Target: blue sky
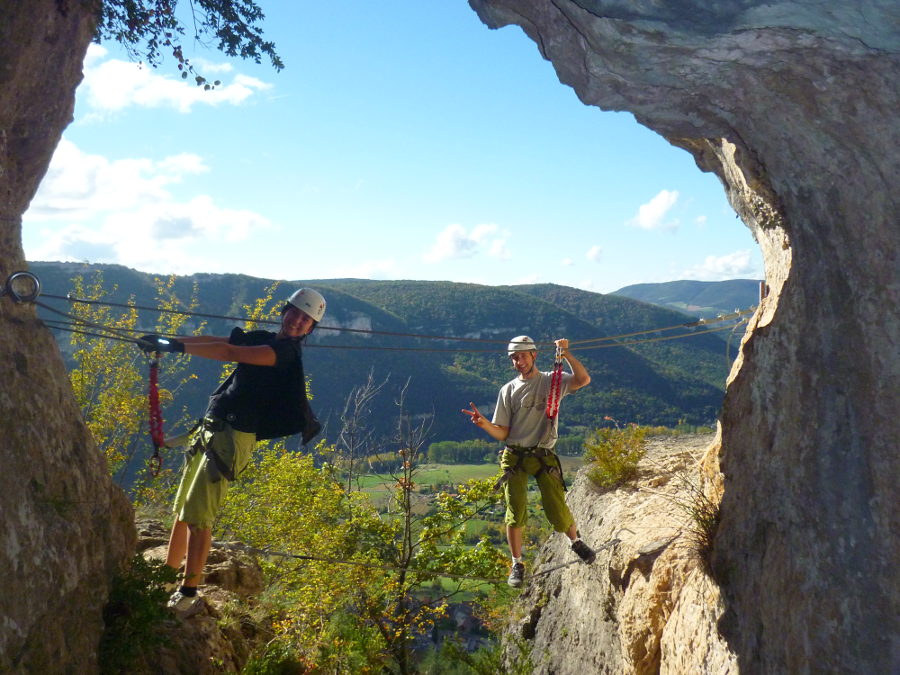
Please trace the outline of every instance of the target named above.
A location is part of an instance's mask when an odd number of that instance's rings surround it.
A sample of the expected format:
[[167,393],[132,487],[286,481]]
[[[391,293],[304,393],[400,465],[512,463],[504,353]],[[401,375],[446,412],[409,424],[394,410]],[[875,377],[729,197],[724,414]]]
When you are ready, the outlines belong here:
[[518,27],[489,31],[464,1],[259,1],[267,15],[262,27],[286,63],[283,71],[226,57],[186,41],[186,54],[205,75],[222,83],[209,93],[180,80],[171,57],[155,70],[130,61],[117,44],[92,45],[85,62],[85,79],[77,91],[75,116],[25,217],[22,239],[29,260],[70,260],[121,264],[152,273],[231,272],[276,279],[357,278],[449,280],[491,284],[550,282],[606,293],[634,283],[695,279],[763,278],[761,255],[749,231],[735,216],[716,177],[698,170],[691,156],[640,125],[627,113],[606,112],[582,104]]

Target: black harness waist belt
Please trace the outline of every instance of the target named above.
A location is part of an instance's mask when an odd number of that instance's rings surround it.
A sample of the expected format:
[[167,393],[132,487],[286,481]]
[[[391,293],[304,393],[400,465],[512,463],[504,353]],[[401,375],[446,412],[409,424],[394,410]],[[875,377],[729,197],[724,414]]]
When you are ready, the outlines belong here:
[[[553,450],[537,446],[531,447],[512,445],[507,445],[505,449],[517,456],[516,461],[512,466],[505,469],[503,474],[494,485],[495,490],[500,488],[519,470],[524,459],[529,456],[537,458],[541,464],[540,468],[535,474],[536,478],[545,471],[550,475],[558,478],[562,484],[565,492],[567,488],[563,476],[560,462]],[[546,463],[545,458],[552,458],[551,464]]]

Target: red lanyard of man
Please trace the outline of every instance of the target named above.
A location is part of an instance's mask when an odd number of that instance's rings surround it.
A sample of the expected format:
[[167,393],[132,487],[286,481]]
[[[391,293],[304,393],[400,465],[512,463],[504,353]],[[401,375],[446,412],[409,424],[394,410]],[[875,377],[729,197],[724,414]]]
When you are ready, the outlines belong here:
[[563,371],[563,364],[562,349],[557,344],[553,371],[551,375],[551,382],[545,411],[548,418],[552,420],[557,416],[559,409],[561,398],[561,387]]

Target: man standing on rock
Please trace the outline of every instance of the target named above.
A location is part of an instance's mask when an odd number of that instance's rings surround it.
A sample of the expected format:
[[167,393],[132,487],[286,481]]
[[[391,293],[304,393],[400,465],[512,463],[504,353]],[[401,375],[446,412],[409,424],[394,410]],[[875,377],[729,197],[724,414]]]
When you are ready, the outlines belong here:
[[191,437],[190,450],[175,499],[174,510],[176,519],[170,537],[166,564],[177,570],[184,560],[184,577],[181,585],[170,598],[168,606],[184,619],[203,608],[198,589],[210,547],[213,522],[224,500],[229,485],[247,466],[256,441],[301,433],[304,444],[313,438],[321,428],[308,404],[301,355],[301,341],[314,329],[325,313],[325,300],[316,290],[300,289],[291,295],[282,309],[279,333],[262,330],[248,331],[236,327],[228,337],[193,336],[176,339],[152,335],[141,336],[139,344],[145,352],[174,352],[239,364],[212,395],[205,415]]
[[527,485],[529,476],[535,476],[540,490],[543,508],[546,516],[557,532],[564,532],[570,540],[572,550],[587,564],[593,563],[596,553],[580,539],[573,517],[565,501],[565,489],[559,457],[553,452],[558,436],[558,402],[566,395],[574,392],[590,383],[590,376],[582,364],[568,351],[568,339],[555,340],[559,355],[568,362],[573,373],[564,373],[555,383],[552,373],[539,371],[536,366],[537,350],[533,340],[525,335],[512,338],[507,351],[518,376],[500,388],[492,423],[481,415],[474,403],[462,412],[470,416],[472,422],[495,439],[507,444],[501,455],[500,466],[504,473],[498,484],[503,484],[506,509],[507,538],[513,562],[507,584],[513,587],[522,586],[525,570],[522,554],[524,526],[527,522]]

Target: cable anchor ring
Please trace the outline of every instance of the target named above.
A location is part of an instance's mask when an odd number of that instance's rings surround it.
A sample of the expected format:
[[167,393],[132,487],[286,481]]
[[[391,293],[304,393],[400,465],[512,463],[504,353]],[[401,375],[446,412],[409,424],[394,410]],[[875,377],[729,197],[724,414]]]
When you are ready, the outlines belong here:
[[[41,284],[37,276],[32,273],[25,271],[19,271],[12,274],[7,278],[4,291],[17,303],[33,302],[37,299],[41,292]],[[17,290],[15,285],[22,280],[27,280],[30,284],[30,288],[26,291]]]

